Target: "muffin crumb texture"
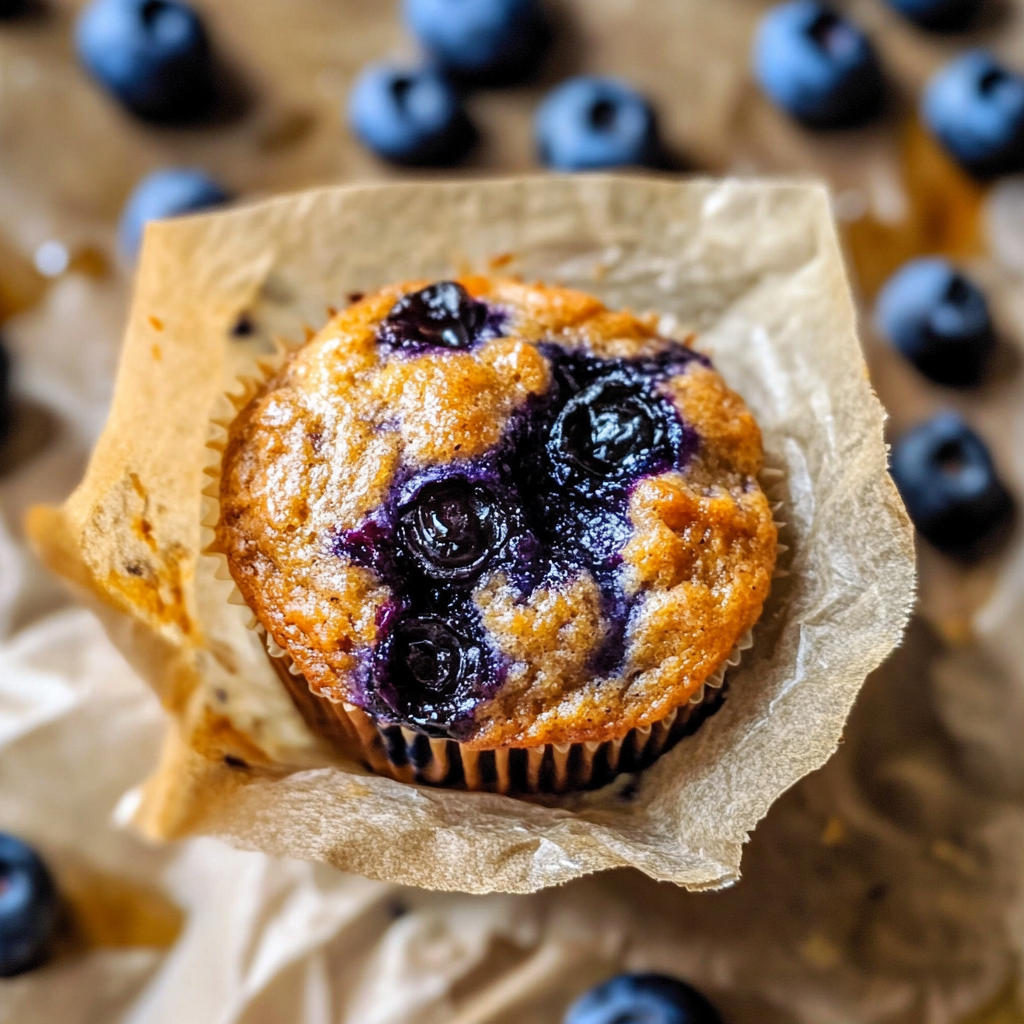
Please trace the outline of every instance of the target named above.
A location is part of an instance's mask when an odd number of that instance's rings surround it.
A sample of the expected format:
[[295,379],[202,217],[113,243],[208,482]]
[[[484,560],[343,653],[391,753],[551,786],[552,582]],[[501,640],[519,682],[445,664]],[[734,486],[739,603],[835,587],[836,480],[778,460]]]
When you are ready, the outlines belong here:
[[763,457],[760,430],[743,402],[689,342],[659,336],[656,317],[606,309],[597,299],[574,290],[474,277],[391,286],[355,302],[289,357],[233,422],[223,457],[217,542],[246,601],[321,700],[357,705],[379,724],[394,723],[477,750],[614,741],[687,705],[757,621],[769,590],[776,559],[776,526],[757,480]]

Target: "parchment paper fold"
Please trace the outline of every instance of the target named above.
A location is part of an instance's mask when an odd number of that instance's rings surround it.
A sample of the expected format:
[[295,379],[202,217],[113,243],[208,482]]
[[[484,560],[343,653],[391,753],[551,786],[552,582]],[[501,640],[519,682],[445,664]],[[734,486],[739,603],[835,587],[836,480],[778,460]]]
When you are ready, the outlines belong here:
[[[776,797],[833,753],[858,688],[900,639],[913,595],[913,542],[907,519],[886,471],[882,410],[870,388],[856,336],[855,317],[825,189],[815,184],[693,181],[589,177],[340,188],[300,194],[229,212],[154,225],[147,234],[111,415],[83,483],[61,509],[36,509],[29,530],[47,563],[97,600],[112,636],[173,715],[161,767],[144,789],[135,820],[155,837],[216,834],[244,847],[324,862],[369,876],[441,890],[527,892],[604,868],[628,865],[694,889],[720,885],[738,877],[741,845]],[[200,553],[210,422],[225,392],[280,336],[299,338],[355,293],[403,278],[442,276],[495,263],[510,272],[590,290],[611,305],[657,311],[701,332],[699,343],[752,408],[764,432],[769,465],[783,471],[786,567],[719,713],[649,770],[600,792],[543,803],[395,784],[331,755],[309,734],[213,570],[217,563]]]

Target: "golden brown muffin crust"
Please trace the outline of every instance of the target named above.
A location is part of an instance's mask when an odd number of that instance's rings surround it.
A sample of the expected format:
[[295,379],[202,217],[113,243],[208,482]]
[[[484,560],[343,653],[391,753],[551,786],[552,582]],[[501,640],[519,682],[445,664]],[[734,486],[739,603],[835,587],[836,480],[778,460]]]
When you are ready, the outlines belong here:
[[[657,333],[657,318],[607,310],[596,298],[566,289],[475,277],[459,280],[469,294],[504,312],[503,334],[463,351],[390,352],[377,343],[377,327],[399,298],[428,284],[413,281],[381,290],[336,315],[315,337],[292,354],[232,423],[223,457],[217,543],[244,598],[261,623],[301,670],[313,691],[332,700],[362,703],[368,657],[386,627],[392,592],[375,570],[325,550],[325,536],[358,529],[385,500],[401,470],[450,464],[482,455],[499,443],[512,418],[548,389],[552,371],[540,343],[582,350],[605,359],[634,359],[661,353],[670,342]],[[657,720],[688,701],[758,619],[774,572],[777,537],[769,505],[757,482],[763,456],[760,430],[744,404],[713,369],[694,359],[660,386],[700,442],[685,467],[642,478],[627,499],[632,535],[621,551],[620,585],[633,603],[622,663],[613,674],[595,674],[590,666],[610,627],[595,577],[584,566],[570,579],[524,594],[498,571],[484,574],[474,585],[471,597],[505,672],[496,693],[478,703],[458,739],[477,749],[610,739]]]

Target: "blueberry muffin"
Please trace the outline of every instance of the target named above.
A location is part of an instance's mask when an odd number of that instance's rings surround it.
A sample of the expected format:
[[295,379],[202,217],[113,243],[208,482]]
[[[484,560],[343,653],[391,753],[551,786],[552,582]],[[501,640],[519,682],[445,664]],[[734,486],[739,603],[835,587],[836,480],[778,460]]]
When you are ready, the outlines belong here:
[[697,722],[718,693],[724,667],[762,612],[776,561],[777,529],[758,481],[763,455],[760,430],[742,401],[691,345],[659,335],[656,317],[609,310],[591,296],[562,288],[477,277],[390,286],[353,304],[289,357],[232,422],[223,455],[216,545],[267,639],[280,673],[302,712],[321,734],[359,749],[372,768],[403,780],[509,791],[582,789],[648,763]]

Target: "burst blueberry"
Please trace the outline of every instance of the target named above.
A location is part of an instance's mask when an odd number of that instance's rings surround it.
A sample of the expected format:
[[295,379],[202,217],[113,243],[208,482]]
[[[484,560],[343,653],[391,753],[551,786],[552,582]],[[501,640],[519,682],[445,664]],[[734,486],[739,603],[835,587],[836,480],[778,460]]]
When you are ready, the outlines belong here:
[[540,158],[545,165],[559,171],[584,171],[630,166],[652,166],[660,161],[660,150],[654,112],[646,98],[627,84],[612,78],[578,77],[564,82],[549,93],[538,109],[535,120],[535,136]]
[[884,285],[876,306],[876,322],[881,333],[926,376],[939,383],[952,386],[967,386],[977,383],[995,347],[995,337],[987,301],[979,288],[944,258],[921,258],[905,264]]
[[965,560],[974,560],[987,552],[992,541],[1000,536],[1013,517],[1015,503],[997,473],[985,442],[954,412],[943,412],[909,430],[892,448],[891,473],[912,521],[921,535],[941,552]]
[[93,0],[80,15],[76,28],[76,46],[79,59],[93,77],[137,117],[157,122],[188,122],[200,119],[210,111],[215,99],[214,60],[205,27],[196,10],[181,0]]
[[691,985],[672,977],[656,974],[624,974],[612,978],[588,991],[573,1003],[564,1017],[564,1024],[721,1024],[721,1018],[712,1004]]
[[953,158],[972,174],[984,177],[1024,170],[1024,78],[1008,70],[984,50],[974,50],[957,57],[935,74],[926,87],[922,102],[922,117],[926,125]]
[[412,614],[398,622],[377,649],[377,685],[379,694],[399,718],[426,728],[446,729],[467,712],[481,695],[487,679],[488,661],[485,645],[473,637],[459,614],[448,621],[435,615]]
[[57,927],[60,907],[56,887],[46,865],[35,851],[20,839],[5,833],[0,833],[0,977],[11,977],[29,971],[43,964],[50,956],[53,937]]
[[140,246],[145,226],[148,222],[198,212],[225,203],[230,197],[221,185],[202,170],[191,168],[166,168],[154,172],[140,181],[129,198],[121,217],[119,232],[120,247],[125,256],[133,260]]
[[352,129],[363,144],[384,159],[399,165],[420,166],[442,166],[456,163],[466,155],[477,137],[457,91],[436,68],[406,68],[385,64],[375,64],[364,70],[357,79],[349,99],[348,114]]
[[967,28],[976,18],[981,6],[981,0],[889,0],[890,5],[906,17],[924,28],[939,31],[955,31]]
[[427,484],[399,513],[399,535],[403,546],[424,574],[437,580],[470,582],[479,576],[501,549],[508,537],[508,522],[504,511],[488,488],[460,477]]
[[442,281],[405,296],[397,302],[379,328],[378,337],[381,342],[398,349],[418,350],[428,348],[465,349],[471,347],[479,337],[487,319],[487,309],[485,305],[472,299],[461,285],[450,281]]
[[547,448],[554,478],[559,485],[568,485],[588,495],[608,484],[620,484],[651,470],[667,468],[676,462],[682,432],[678,419],[663,400],[656,396],[645,383],[621,372],[610,374],[594,382],[569,400],[555,422]]
[[874,47],[863,31],[850,19],[817,0],[793,0],[771,9],[763,18],[756,33],[753,51],[753,69],[760,86],[773,102],[788,114],[809,127],[823,129],[848,127],[866,121],[879,110],[884,94],[883,74]]
[[527,77],[536,70],[544,56],[550,36],[549,22],[537,0],[404,0],[404,14],[407,25],[434,60],[450,74],[474,82],[486,84],[510,83]]

